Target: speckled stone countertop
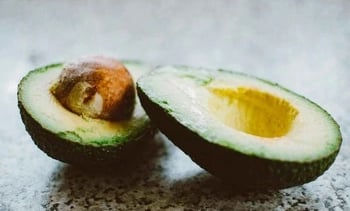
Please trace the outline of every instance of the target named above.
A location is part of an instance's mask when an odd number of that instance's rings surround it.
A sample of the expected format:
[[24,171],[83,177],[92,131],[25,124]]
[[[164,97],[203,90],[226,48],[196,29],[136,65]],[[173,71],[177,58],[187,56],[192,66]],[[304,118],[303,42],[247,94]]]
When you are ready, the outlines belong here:
[[[337,210],[350,210],[350,93],[349,89],[350,71],[350,1],[175,1],[171,0],[141,1],[36,1],[5,1],[0,1],[0,185],[0,211],[17,210]],[[343,136],[343,143],[340,153],[335,162],[327,172],[316,180],[305,185],[282,190],[253,192],[239,192],[231,189],[193,163],[188,157],[161,134],[154,139],[155,149],[148,159],[138,167],[116,173],[87,172],[52,159],[38,149],[25,131],[17,109],[16,90],[20,78],[33,68],[50,63],[90,55],[103,54],[122,58],[142,60],[151,64],[180,64],[238,70],[277,82],[315,101],[332,114],[340,125]]]

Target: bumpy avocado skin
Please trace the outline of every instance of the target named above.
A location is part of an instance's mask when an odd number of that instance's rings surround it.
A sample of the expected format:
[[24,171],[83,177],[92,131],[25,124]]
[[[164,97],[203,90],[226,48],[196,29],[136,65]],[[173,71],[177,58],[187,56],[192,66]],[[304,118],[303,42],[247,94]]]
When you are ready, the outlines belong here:
[[[136,164],[143,160],[145,156],[152,152],[155,146],[152,142],[152,138],[158,130],[154,126],[150,124],[148,128],[144,129],[143,132],[133,139],[113,145],[103,146],[96,146],[87,144],[85,145],[62,138],[50,131],[46,129],[35,120],[26,110],[22,103],[20,96],[21,82],[18,88],[17,98],[18,96],[18,106],[22,120],[25,126],[26,131],[27,131],[36,145],[49,156],[60,161],[82,167],[87,169],[94,168],[103,168],[111,166],[121,168]],[[53,64],[33,71],[39,71],[54,67],[60,66],[62,64]]]
[[309,162],[290,162],[274,160],[268,160],[248,155],[211,143],[198,135],[195,131],[190,130],[181,124],[164,109],[155,102],[150,99],[140,86],[137,85],[138,95],[142,105],[148,115],[159,129],[176,145],[192,158],[192,160],[209,172],[226,182],[231,184],[235,187],[242,189],[277,189],[290,187],[303,184],[314,180],[330,167],[339,151],[337,151],[320,160]]

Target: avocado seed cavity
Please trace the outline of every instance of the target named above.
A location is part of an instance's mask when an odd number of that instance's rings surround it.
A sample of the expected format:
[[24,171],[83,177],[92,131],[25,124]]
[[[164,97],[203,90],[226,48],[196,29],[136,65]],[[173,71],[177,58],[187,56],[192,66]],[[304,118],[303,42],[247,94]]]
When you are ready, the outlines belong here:
[[117,60],[110,58],[97,56],[99,57],[91,57],[78,60],[78,61],[69,63],[64,66],[58,82],[53,86],[51,90],[53,94],[62,105],[69,110],[77,114],[94,118],[110,120],[117,120],[126,119],[130,117],[134,109],[135,103],[135,86],[131,75],[124,65]]
[[295,108],[287,101],[279,97],[266,92],[264,92],[254,88],[246,87],[226,88],[212,87],[210,90],[212,94],[212,97],[209,102],[212,114],[228,126],[240,131],[253,135],[268,138],[281,137],[288,133],[299,111]]

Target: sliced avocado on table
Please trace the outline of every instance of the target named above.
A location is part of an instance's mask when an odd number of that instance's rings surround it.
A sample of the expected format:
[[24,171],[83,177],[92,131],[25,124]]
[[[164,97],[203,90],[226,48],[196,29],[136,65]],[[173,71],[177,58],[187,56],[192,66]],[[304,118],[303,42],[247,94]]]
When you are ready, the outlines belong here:
[[[56,85],[62,71],[63,64],[59,63],[39,68],[28,73],[21,81],[18,87],[18,104],[23,122],[36,145],[50,156],[63,162],[85,166],[103,166],[126,162],[130,159],[140,159],[140,155],[146,150],[148,144],[148,140],[155,134],[155,129],[151,124],[150,120],[145,113],[137,98],[133,112],[129,118],[120,120],[108,120],[96,118],[91,118],[85,115],[80,115],[73,112],[63,106],[53,94],[51,89]],[[135,81],[139,76],[148,72],[151,67],[135,62],[124,62],[124,64],[131,74]]]
[[137,83],[138,94],[142,105],[149,116],[164,134],[186,153],[198,164],[209,172],[230,183],[237,187],[253,189],[262,188],[283,188],[303,184],[314,180],[328,169],[335,159],[340,147],[342,139],[339,127],[333,118],[324,110],[313,102],[274,83],[244,74],[223,70],[211,70],[179,66],[171,66],[159,68],[140,78]]

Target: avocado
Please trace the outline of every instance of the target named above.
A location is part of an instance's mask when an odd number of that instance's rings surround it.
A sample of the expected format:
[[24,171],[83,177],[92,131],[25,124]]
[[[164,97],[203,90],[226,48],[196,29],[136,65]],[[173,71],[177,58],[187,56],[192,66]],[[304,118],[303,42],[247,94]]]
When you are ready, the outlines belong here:
[[[73,112],[63,106],[54,95],[51,90],[57,82],[62,71],[64,64],[58,63],[36,69],[28,73],[20,82],[18,86],[18,105],[22,119],[28,132],[37,146],[48,155],[55,159],[68,163],[85,167],[95,166],[95,167],[119,164],[124,164],[131,159],[140,159],[140,156],[135,156],[132,154],[141,154],[148,148],[150,139],[154,134],[156,130],[137,99],[130,118],[119,120],[109,120],[94,118],[84,115],[80,115]],[[135,62],[125,61],[124,64],[130,72],[133,78],[137,79],[141,75],[148,72],[151,68],[146,65]]]
[[157,68],[149,74],[142,76],[137,82],[137,88],[140,101],[147,114],[163,133],[175,144],[191,157],[191,159],[209,172],[235,187],[244,189],[279,188],[284,188],[303,184],[314,180],[330,167],[334,161],[339,150],[342,140],[340,129],[335,120],[323,109],[309,100],[275,83],[241,73],[225,70],[214,70],[181,66],[167,66]]

